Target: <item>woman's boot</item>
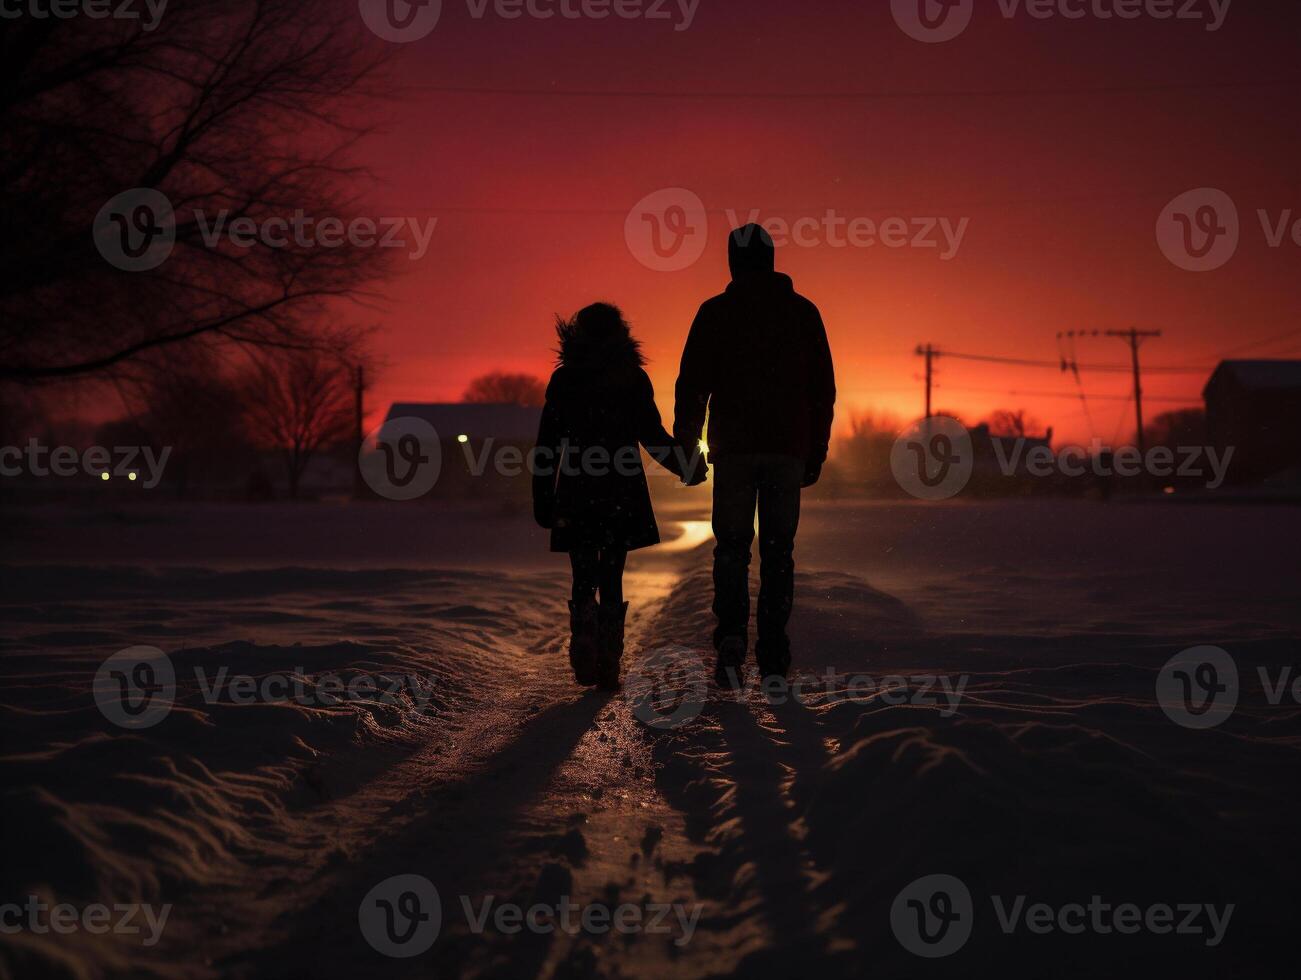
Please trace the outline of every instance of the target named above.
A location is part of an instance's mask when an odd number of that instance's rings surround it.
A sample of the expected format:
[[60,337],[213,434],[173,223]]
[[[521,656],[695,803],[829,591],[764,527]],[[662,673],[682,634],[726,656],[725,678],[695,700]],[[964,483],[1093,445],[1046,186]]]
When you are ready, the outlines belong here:
[[569,655],[576,682],[583,686],[594,686],[598,681],[597,669],[599,653],[599,642],[598,607],[595,599],[589,598],[578,602],[570,601],[569,606],[571,617],[571,632]]
[[625,621],[628,603],[624,602],[616,604],[602,604],[600,608],[600,651],[597,670],[599,686],[605,690],[617,690],[620,684],[620,669],[624,646]]

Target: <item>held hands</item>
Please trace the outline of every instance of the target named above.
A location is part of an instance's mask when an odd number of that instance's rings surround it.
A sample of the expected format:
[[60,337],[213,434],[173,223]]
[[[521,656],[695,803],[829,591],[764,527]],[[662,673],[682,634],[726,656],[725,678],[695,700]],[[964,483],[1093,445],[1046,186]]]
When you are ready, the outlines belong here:
[[683,482],[686,487],[696,487],[706,482],[708,471],[708,466],[703,452],[698,450],[688,459],[687,468],[682,477]]

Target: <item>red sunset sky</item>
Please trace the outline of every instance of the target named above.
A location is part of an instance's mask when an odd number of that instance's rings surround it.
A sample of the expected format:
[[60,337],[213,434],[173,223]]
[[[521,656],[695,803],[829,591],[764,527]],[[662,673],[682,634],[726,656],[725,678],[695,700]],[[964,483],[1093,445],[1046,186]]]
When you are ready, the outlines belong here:
[[[1301,19],[1295,3],[1237,1],[1214,33],[1205,20],[1005,18],[995,0],[978,0],[970,29],[950,43],[920,44],[898,29],[887,1],[702,0],[689,29],[675,32],[673,21],[548,19],[473,18],[463,0],[445,0],[441,21],[429,38],[400,47],[395,73],[413,91],[393,103],[384,131],[367,145],[366,160],[380,178],[373,197],[375,214],[439,218],[430,251],[390,285],[379,350],[386,364],[373,399],[376,413],[395,400],[457,400],[471,377],[491,369],[549,373],[552,317],[602,298],[621,304],[645,345],[660,404],[670,414],[677,359],[698,303],[726,286],[726,209],[789,220],[805,217],[970,219],[960,251],[947,263],[933,250],[786,246],[777,263],[823,311],[838,369],[841,428],[852,411],[873,408],[913,418],[923,409],[918,342],[975,354],[1054,360],[1061,329],[1143,327],[1167,332],[1143,350],[1149,365],[1210,367],[1224,354],[1281,355],[1301,352],[1301,334],[1249,347],[1301,327],[1301,246],[1268,247],[1256,210],[1300,220],[1298,109],[1301,84],[1262,84],[1301,77],[1294,66]],[[1132,432],[1128,374],[1084,372],[1094,423],[1084,414],[1073,379],[1056,371],[950,360],[940,362],[936,405],[975,421],[996,408],[1023,408],[1070,441]],[[1241,246],[1224,268],[1198,275],[1175,267],[1157,247],[1156,219],[1174,196],[1209,185],[1229,193],[1242,215]],[[624,242],[624,219],[635,202],[667,186],[688,188],[711,209],[708,250],[684,272],[655,272],[640,264]],[[1147,376],[1148,413],[1199,402],[1205,372]],[[1080,341],[1081,362],[1125,365],[1129,354],[1117,339]],[[662,97],[457,93],[447,88],[657,93]],[[700,96],[737,93],[895,93],[888,97],[737,98]],[[1210,16],[1209,0],[1191,8]]]

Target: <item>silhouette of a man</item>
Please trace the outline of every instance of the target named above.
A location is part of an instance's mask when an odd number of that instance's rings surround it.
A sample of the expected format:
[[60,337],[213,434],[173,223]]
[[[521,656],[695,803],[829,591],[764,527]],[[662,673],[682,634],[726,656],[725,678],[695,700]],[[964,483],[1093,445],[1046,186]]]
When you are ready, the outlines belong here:
[[801,488],[816,484],[827,454],[835,400],[834,369],[824,326],[817,306],[795,292],[791,278],[775,272],[775,249],[768,232],[754,223],[734,231],[728,243],[732,281],[724,293],[703,303],[689,333],[676,386],[675,436],[684,447],[698,444],[708,412],[709,461],[715,469],[713,494],[715,647],[718,652],[716,679],[721,686],[739,687],[748,646],[750,609],[748,576],[757,507],[761,565],[755,656],[762,676],[786,676],[792,659],[786,629],[794,599],[794,541],[799,519]]

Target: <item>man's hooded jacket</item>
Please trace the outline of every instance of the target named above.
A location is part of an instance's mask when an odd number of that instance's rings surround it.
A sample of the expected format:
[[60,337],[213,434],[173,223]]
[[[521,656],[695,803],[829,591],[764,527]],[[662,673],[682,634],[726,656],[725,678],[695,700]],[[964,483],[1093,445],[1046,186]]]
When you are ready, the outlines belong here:
[[807,471],[820,468],[827,455],[835,401],[834,373],[826,332],[817,306],[796,292],[790,277],[774,272],[774,247],[767,233],[755,224],[735,231],[728,244],[732,281],[724,293],[703,303],[694,321],[684,350],[676,388],[675,437],[680,445],[693,446],[699,442],[707,411],[709,418],[708,443],[711,460],[738,454],[782,454],[802,459]]

